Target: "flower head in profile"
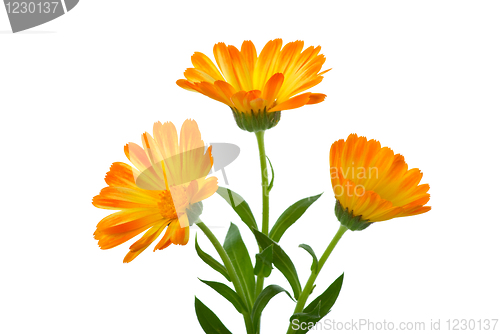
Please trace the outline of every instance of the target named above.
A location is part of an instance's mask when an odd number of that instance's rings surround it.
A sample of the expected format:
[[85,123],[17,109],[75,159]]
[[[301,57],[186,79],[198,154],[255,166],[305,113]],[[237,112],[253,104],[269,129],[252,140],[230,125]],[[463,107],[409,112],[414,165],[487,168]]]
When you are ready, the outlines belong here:
[[330,152],[330,171],[333,190],[337,200],[335,210],[337,217],[343,225],[352,230],[362,230],[374,222],[388,220],[393,218],[417,215],[429,211],[432,207],[424,205],[430,200],[429,184],[419,184],[423,175],[418,168],[409,169],[402,155],[396,154],[388,147],[382,147],[377,140],[368,140],[364,137],[359,137],[355,134],[351,134],[346,141],[339,140],[332,144]]
[[290,42],[283,46],[282,39],[276,39],[268,42],[258,56],[254,44],[250,41],[243,41],[240,51],[234,46],[221,43],[215,45],[213,51],[217,66],[204,54],[196,51],[191,59],[194,67],[187,69],[184,73],[186,79],[177,80],[178,86],[191,91],[198,92],[227,105],[232,109],[236,122],[242,129],[253,132],[269,129],[277,124],[280,118],[280,111],[298,108],[308,104],[321,103],[327,95],[315,93],[304,92],[320,83],[328,70],[320,72],[326,58],[319,54],[321,47],[311,47],[304,49],[304,41]]
[[186,120],[182,126],[179,139],[175,126],[171,123],[154,123],[153,136],[146,132],[142,136],[142,147],[134,143],[128,143],[125,147],[125,154],[134,167],[122,162],[114,162],[105,178],[107,185],[93,200],[93,205],[100,208],[118,211],[107,216],[98,223],[94,236],[102,249],[110,249],[123,243],[144,232],[141,238],[130,246],[130,250],[124,259],[124,263],[132,261],[164,232],[163,236],[153,250],[163,249],[172,244],[185,245],[189,239],[189,226],[198,221],[202,210],[201,201],[211,196],[218,188],[216,177],[206,178],[212,167],[213,163],[210,146],[206,151],[197,124],[194,120]]

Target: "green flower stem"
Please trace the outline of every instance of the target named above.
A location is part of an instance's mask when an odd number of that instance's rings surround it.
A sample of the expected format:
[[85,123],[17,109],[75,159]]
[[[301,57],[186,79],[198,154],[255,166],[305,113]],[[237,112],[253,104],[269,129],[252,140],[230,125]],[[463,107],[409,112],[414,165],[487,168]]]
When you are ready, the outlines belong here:
[[259,131],[261,132],[256,132],[257,142],[258,142],[260,165],[261,169],[262,189],[263,212],[262,215],[262,230],[261,232],[267,236],[269,229],[269,204],[268,181],[267,165],[264,138],[264,131]]
[[[269,231],[269,204],[268,181],[267,164],[266,157],[264,139],[264,131],[258,131],[260,132],[255,132],[258,144],[260,165],[261,169],[262,189],[262,230],[261,232],[267,236]],[[258,275],[257,279],[256,292],[257,297],[263,289],[264,283],[264,275]]]
[[[318,262],[318,268],[317,272],[312,272],[301,294],[300,295],[293,314],[302,312],[304,308],[308,298],[311,293],[314,283],[322,268],[334,249],[341,238],[348,228],[343,225],[340,225],[339,229]],[[288,329],[287,334],[293,333],[293,332],[291,323]]]
[[[223,262],[227,270],[236,291],[245,303],[247,310],[251,310],[253,305],[250,305],[250,301],[248,301],[243,291],[243,289],[235,270],[233,265],[228,255],[223,247],[215,236],[212,232],[204,223],[200,221],[197,225],[205,234],[211,242],[217,251]],[[248,334],[254,334],[254,331],[249,311],[243,311],[246,329]]]
[[[268,187],[269,185],[267,169],[267,164],[265,148],[264,137],[264,131],[258,131],[260,132],[255,132],[258,144],[259,152],[259,157],[261,170],[262,202],[262,230],[261,232],[267,236],[269,232],[269,196]],[[264,275],[260,274],[257,278],[256,289],[256,298],[263,291],[264,283]],[[260,329],[261,328],[256,328],[257,333],[260,333]],[[262,251],[261,247],[259,246],[260,251]],[[258,326],[260,327],[260,321]]]

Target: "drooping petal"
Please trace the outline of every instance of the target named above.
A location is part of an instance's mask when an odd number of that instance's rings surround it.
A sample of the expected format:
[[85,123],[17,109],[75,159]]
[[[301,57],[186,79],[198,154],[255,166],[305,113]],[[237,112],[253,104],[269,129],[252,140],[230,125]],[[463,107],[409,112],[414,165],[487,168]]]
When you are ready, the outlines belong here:
[[142,253],[152,242],[154,242],[165,228],[167,224],[159,224],[151,228],[136,242],[130,246],[130,250],[125,257],[123,261],[124,263],[128,263],[135,259],[138,255]]

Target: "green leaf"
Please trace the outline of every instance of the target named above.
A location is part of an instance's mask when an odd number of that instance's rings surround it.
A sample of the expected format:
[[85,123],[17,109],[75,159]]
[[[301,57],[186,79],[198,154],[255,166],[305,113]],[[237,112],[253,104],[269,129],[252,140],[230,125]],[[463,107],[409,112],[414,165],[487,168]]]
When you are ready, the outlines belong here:
[[281,247],[267,236],[255,229],[253,231],[257,241],[262,248],[265,249],[271,245],[273,245],[273,263],[277,269],[281,271],[290,284],[292,288],[294,295],[295,299],[298,299],[302,290],[298,276],[294,265],[291,260]]
[[[321,302],[319,302],[313,310],[309,312],[304,312],[293,314],[290,319],[292,325],[293,333],[300,334],[306,333],[311,328],[322,318],[320,314]],[[301,329],[304,323],[307,325],[307,329]],[[295,331],[294,328],[298,328]]]
[[[302,313],[298,313],[293,315],[290,319],[292,323],[292,329],[294,324],[293,320],[298,318],[298,325],[303,322],[308,323],[308,328],[313,326],[325,316],[328,314],[335,303],[337,299],[341,289],[344,275],[343,274],[335,280],[323,293],[314,300],[304,309]],[[297,334],[302,334],[307,333],[309,329],[303,330],[299,329],[291,332]],[[297,324],[297,320],[295,320],[295,324]]]
[[227,271],[225,267],[211,256],[203,251],[200,247],[197,241],[197,235],[196,233],[195,240],[195,248],[198,255],[202,260],[212,268],[220,273],[229,281],[231,281],[231,280]]
[[268,277],[270,275],[273,268],[272,264],[273,258],[273,245],[270,245],[260,253],[256,254],[256,262],[254,272],[255,276],[261,274],[265,276],[263,277]]
[[341,290],[344,276],[344,274],[342,274],[319,296],[308,305],[304,310],[306,313],[311,311],[321,302],[320,314],[322,318],[328,313],[335,303],[338,297]]
[[258,323],[260,319],[262,312],[270,300],[276,295],[281,292],[286,292],[287,295],[293,300],[291,296],[286,290],[281,287],[277,285],[269,285],[260,293],[256,300],[252,310],[251,316],[254,328],[257,328]]
[[225,334],[232,334],[224,325],[216,315],[206,306],[197,298],[195,296],[195,309],[198,320],[201,326],[205,333],[210,334],[218,334],[216,333]]
[[231,302],[238,312],[241,313],[244,309],[246,312],[246,306],[245,308],[244,304],[241,299],[236,292],[226,285],[222,283],[218,282],[208,281],[203,280],[199,280],[209,286],[216,291],[230,302]]
[[313,273],[317,273],[318,267],[318,260],[313,250],[309,245],[305,244],[301,244],[298,246],[302,248],[305,250],[312,256],[313,260],[313,262],[311,266],[311,270]]
[[255,298],[255,284],[254,269],[247,249],[242,239],[238,228],[235,224],[231,223],[230,227],[226,236],[223,246],[227,253],[234,267],[247,299],[252,305]]
[[217,192],[221,197],[223,197],[238,215],[241,219],[251,230],[253,228],[258,229],[257,224],[252,212],[248,204],[240,195],[235,192],[223,187],[219,186]]
[[283,212],[276,222],[269,234],[270,238],[278,243],[281,238],[287,229],[295,223],[305,212],[309,207],[312,204],[323,194],[322,193],[315,196],[308,197],[300,200],[293,204]]
[[268,193],[270,192],[273,186],[274,180],[274,170],[271,162],[269,158],[266,156],[267,159],[269,163],[271,169],[272,175],[271,181],[270,182],[267,188]]

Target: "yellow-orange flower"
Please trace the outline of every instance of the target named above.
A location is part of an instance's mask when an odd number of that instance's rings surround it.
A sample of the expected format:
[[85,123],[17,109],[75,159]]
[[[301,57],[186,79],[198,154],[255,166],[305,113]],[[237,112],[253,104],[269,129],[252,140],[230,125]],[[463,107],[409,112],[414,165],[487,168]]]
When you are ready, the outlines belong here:
[[321,48],[312,46],[304,50],[304,41],[298,41],[287,43],[282,49],[282,39],[276,39],[268,42],[258,56],[254,44],[250,41],[243,41],[240,51],[233,45],[226,46],[223,42],[216,44],[213,51],[218,68],[204,53],[195,52],[191,59],[194,68],[188,68],[184,73],[187,80],[182,79],[177,81],[178,85],[185,89],[201,93],[213,99],[230,106],[233,111],[244,113],[273,112],[297,108],[309,104],[321,103],[327,95],[307,92],[303,93],[321,82],[326,71],[320,72],[326,58],[319,53]]
[[213,165],[210,146],[206,151],[197,124],[194,120],[186,120],[182,127],[179,139],[175,126],[171,123],[154,123],[153,136],[146,132],[142,136],[143,148],[133,143],[128,143],[125,147],[125,154],[135,168],[125,163],[117,162],[113,163],[105,178],[108,187],[103,188],[99,194],[93,198],[93,203],[97,208],[121,210],[107,216],[98,223],[94,236],[102,249],[109,249],[121,244],[144,232],[143,236],[130,246],[130,250],[123,262],[130,262],[156,240],[166,228],[166,231],[154,250],[167,248],[170,244],[186,245],[189,238],[189,224],[196,223],[202,208],[201,201],[211,196],[218,188],[216,177],[206,178]]
[[[417,215],[428,211],[432,208],[424,205],[430,200],[428,183],[419,185],[422,177],[420,170],[415,168],[409,170],[402,155],[396,154],[388,147],[382,147],[377,140],[368,140],[364,137],[359,137],[355,134],[351,134],[346,141],[342,139],[332,144],[330,154],[331,180],[337,203],[341,205],[339,212],[343,211],[353,217],[358,217],[357,221],[362,221],[356,229],[361,229],[371,223],[378,221],[383,221],[398,217]],[[339,215],[336,208],[337,217]]]

